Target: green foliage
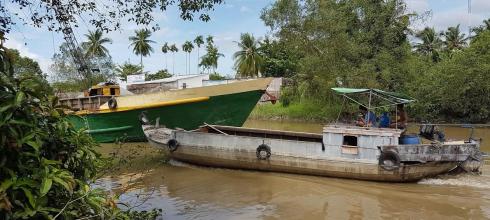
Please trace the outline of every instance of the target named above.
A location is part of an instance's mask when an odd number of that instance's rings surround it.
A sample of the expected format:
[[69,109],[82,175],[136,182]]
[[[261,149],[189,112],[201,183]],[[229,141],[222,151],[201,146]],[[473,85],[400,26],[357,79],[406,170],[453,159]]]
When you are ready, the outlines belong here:
[[224,80],[227,78],[224,76],[222,76],[218,73],[213,73],[209,75],[209,80]]
[[116,198],[108,197],[106,193],[99,189],[90,189],[90,184],[97,175],[97,171],[104,163],[95,149],[98,146],[89,135],[82,130],[76,131],[65,118],[63,107],[58,105],[58,100],[49,90],[45,90],[46,81],[41,77],[22,77],[16,74],[13,68],[18,64],[12,62],[5,48],[0,48],[0,219],[53,219],[59,217],[63,219],[71,219],[87,217],[99,219],[128,219],[138,213],[125,212],[116,207]]
[[[293,71],[281,93],[281,100],[284,110],[312,99],[324,106],[337,98],[329,89],[337,86],[347,87],[376,88],[392,91],[407,93],[418,100],[413,106],[411,114],[417,119],[475,122],[488,122],[490,118],[489,108],[488,75],[488,45],[490,41],[488,37],[488,20],[480,27],[474,30],[477,35],[471,39],[468,47],[468,41],[460,31],[459,26],[451,27],[441,33],[429,27],[415,33],[416,40],[412,49],[407,36],[415,31],[408,29],[413,15],[406,12],[406,5],[402,0],[370,1],[363,0],[343,1],[330,0],[320,1],[281,0],[264,9],[261,17],[265,24],[273,31],[275,42],[262,42],[264,61],[276,60],[292,66]],[[274,52],[274,45],[279,47],[275,50],[285,52]],[[311,118],[308,113],[304,112],[306,118]],[[277,69],[283,64],[278,62]],[[279,53],[285,56],[273,55]],[[285,114],[275,110],[273,112]]]
[[442,119],[448,121],[462,121],[475,123],[480,122],[486,122],[490,121],[490,80],[488,74],[490,71],[490,66],[488,61],[490,58],[490,31],[486,31],[475,37],[468,48],[436,64],[430,68],[424,76],[419,78],[414,84],[412,90],[414,95],[419,101],[415,106],[418,113],[423,117],[430,119]]
[[296,120],[314,121],[321,122],[329,122],[336,118],[339,113],[341,109],[341,103],[336,103],[326,104],[311,100],[304,100],[301,102],[295,102],[288,105],[284,105],[282,99],[281,102],[274,104],[265,104],[257,105],[251,113],[250,117],[257,119],[276,119],[283,120],[281,119]]
[[479,26],[472,29],[473,32],[477,35],[481,34],[482,32],[489,31],[490,29],[490,18],[489,18],[485,20],[484,20],[482,25]]
[[[309,82],[311,85],[305,85],[306,90],[315,92],[310,94],[320,97],[328,96],[329,90],[327,86],[339,86],[389,88],[403,84],[403,82],[393,81],[391,73],[406,74],[406,70],[399,67],[404,65],[410,52],[410,46],[405,33],[408,32],[409,16],[404,13],[405,7],[402,1],[398,0],[380,1],[336,1],[332,0],[322,1],[308,1],[303,3],[293,0],[282,0],[263,10],[262,19],[272,29],[280,42],[295,51],[300,58],[297,79],[302,82]],[[316,90],[319,86],[324,89]]]
[[211,73],[211,69],[213,73],[214,73],[218,65],[218,61],[219,57],[224,57],[223,53],[219,53],[218,49],[214,44],[213,37],[209,35],[206,39],[207,43],[206,49],[207,53],[201,57],[201,62],[200,60],[199,66],[201,66],[208,70],[208,73]]
[[414,48],[415,48],[416,52],[429,57],[431,58],[433,62],[437,62],[440,61],[440,52],[442,48],[443,42],[439,37],[434,28],[432,28],[426,27],[426,28],[416,34],[415,36],[421,40],[422,42],[415,44]]
[[30,58],[21,56],[17,50],[13,49],[5,49],[7,55],[11,61],[13,65],[12,65],[14,72],[15,77],[22,79],[27,79],[34,78],[39,81],[43,83],[39,86],[42,86],[41,90],[48,93],[52,92],[52,88],[51,88],[46,80],[46,74],[43,73],[38,63]]
[[164,70],[160,70],[153,74],[146,74],[145,76],[145,80],[148,81],[162,79],[172,77],[172,73],[171,75],[165,68]]
[[442,34],[445,38],[444,42],[445,50],[451,53],[462,49],[467,46],[467,40],[464,33],[463,35],[460,31],[460,26],[458,23],[458,25],[454,27],[450,27],[444,32]]
[[264,61],[263,68],[263,76],[270,77],[289,77],[293,76],[297,74],[299,68],[298,63],[301,56],[298,51],[296,51],[292,48],[288,48],[286,44],[280,41],[275,40],[271,40],[267,38],[260,42],[259,52],[262,56]]
[[127,81],[127,76],[130,75],[141,74],[142,70],[141,66],[132,64],[127,62],[126,62],[122,65],[118,65],[115,69],[115,71],[118,77],[119,77],[121,81]]
[[259,41],[255,39],[252,34],[247,33],[243,33],[245,34],[241,34],[240,42],[236,42],[240,49],[234,53],[233,57],[235,61],[234,67],[237,72],[237,75],[241,77],[258,77],[263,71],[263,60],[262,55],[258,52]]

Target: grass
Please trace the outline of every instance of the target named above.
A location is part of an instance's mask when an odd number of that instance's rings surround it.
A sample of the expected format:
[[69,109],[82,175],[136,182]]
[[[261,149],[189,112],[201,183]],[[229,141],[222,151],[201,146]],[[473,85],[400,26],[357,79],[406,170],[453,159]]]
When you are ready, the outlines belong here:
[[337,104],[332,104],[318,103],[311,101],[302,101],[298,102],[293,102],[287,106],[283,106],[281,103],[277,103],[274,105],[269,103],[257,105],[251,113],[250,118],[255,119],[289,120],[311,121],[318,122],[327,122],[334,121],[337,117],[339,113],[341,106]]

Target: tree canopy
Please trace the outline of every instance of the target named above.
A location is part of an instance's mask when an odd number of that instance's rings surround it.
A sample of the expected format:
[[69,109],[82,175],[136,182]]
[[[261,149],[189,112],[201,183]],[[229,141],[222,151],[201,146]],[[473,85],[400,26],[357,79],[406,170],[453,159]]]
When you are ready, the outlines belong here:
[[[78,20],[86,20],[98,29],[105,31],[115,30],[121,28],[121,24],[126,21],[133,22],[139,25],[150,25],[154,30],[160,28],[154,22],[154,16],[156,11],[166,11],[169,7],[173,5],[177,6],[180,12],[180,17],[185,20],[193,20],[197,15],[200,20],[206,21],[210,21],[209,11],[213,10],[215,5],[223,3],[223,0],[194,0],[190,1],[184,0],[161,0],[157,1],[153,0],[107,0],[102,3],[97,1],[69,1],[65,0],[51,1],[14,0],[3,2],[0,6],[0,32],[8,33],[17,20],[25,24],[31,24],[36,27],[46,27],[50,30],[61,31],[63,27],[59,26],[59,22],[68,22],[77,27]],[[25,13],[19,13],[11,8],[17,8]]]
[[[278,0],[263,10],[261,18],[271,30],[273,42],[267,39],[260,43],[259,51],[264,57],[265,67],[263,72],[290,77],[281,97],[288,102],[300,102],[316,103],[323,106],[331,106],[341,102],[330,91],[330,87],[352,87],[373,88],[406,93],[418,100],[411,108],[413,116],[418,119],[476,122],[489,122],[488,80],[484,76],[490,72],[487,65],[490,24],[486,19],[481,26],[473,29],[474,35],[469,39],[461,32],[457,23],[445,30],[437,30],[427,27],[422,30],[410,30],[410,22],[419,17],[408,12],[405,2],[401,0],[378,0],[374,1],[358,0],[341,1],[335,0],[314,0],[310,1],[288,0]],[[280,70],[280,74],[271,70]]]

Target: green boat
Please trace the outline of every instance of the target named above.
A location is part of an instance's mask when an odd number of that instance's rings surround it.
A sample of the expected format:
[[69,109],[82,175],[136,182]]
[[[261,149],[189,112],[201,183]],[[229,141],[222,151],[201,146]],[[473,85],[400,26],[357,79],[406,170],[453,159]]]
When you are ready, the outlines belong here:
[[[226,84],[153,93],[118,97],[103,95],[73,99],[65,99],[60,102],[71,106],[78,106],[77,111],[71,112],[68,116],[73,125],[79,129],[85,129],[97,142],[134,141],[142,141],[146,140],[140,124],[140,117],[144,113],[150,121],[154,122],[158,119],[160,123],[170,128],[195,129],[205,123],[233,126],[242,126],[257,103],[264,93],[271,80],[270,78],[254,79]],[[116,89],[115,93],[120,93]]]

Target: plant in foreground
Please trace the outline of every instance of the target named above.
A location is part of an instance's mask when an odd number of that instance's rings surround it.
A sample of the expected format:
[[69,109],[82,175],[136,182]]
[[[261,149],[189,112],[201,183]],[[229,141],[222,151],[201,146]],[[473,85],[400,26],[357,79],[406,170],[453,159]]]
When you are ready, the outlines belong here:
[[[41,74],[24,74],[20,77],[14,75],[13,65],[6,48],[1,47],[0,52],[0,219],[77,219],[81,218],[100,219],[136,219],[140,212],[122,211],[117,205],[117,197],[111,197],[101,189],[91,189],[90,185],[95,179],[98,171],[105,162],[95,150],[97,145],[90,136],[83,131],[76,131],[65,118],[63,107],[58,105],[57,98],[53,96],[51,91],[46,90],[46,81]],[[156,218],[158,211],[154,210],[150,212],[142,213],[141,216]]]

